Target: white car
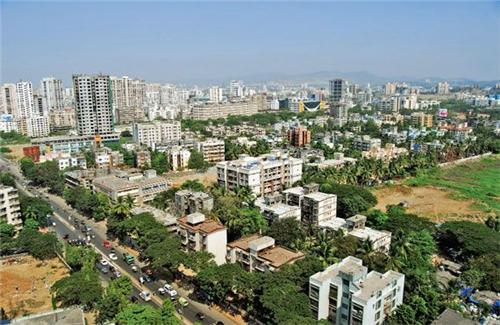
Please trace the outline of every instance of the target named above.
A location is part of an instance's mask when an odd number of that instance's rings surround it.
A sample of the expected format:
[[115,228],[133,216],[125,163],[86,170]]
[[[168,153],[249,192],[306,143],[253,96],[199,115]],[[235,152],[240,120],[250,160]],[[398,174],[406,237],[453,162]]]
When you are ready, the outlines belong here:
[[115,253],[111,253],[110,255],[109,253],[109,258],[114,261],[116,261],[118,258],[116,254]]
[[109,264],[109,263],[106,259],[102,258],[100,262],[102,266],[108,266]]
[[150,292],[145,290],[146,291],[142,291],[139,295],[144,301],[150,301],[151,299],[151,294]]
[[170,285],[169,284],[165,284],[163,288],[166,294],[170,296],[173,300],[178,295],[177,291]]

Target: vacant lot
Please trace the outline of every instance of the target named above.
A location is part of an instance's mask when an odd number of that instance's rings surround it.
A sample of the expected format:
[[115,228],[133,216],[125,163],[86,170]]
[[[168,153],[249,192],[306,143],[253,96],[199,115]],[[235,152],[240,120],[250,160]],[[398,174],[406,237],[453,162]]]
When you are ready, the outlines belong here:
[[40,261],[28,256],[24,256],[10,259],[4,259],[0,261],[0,305],[5,311],[7,315],[11,318],[39,312],[52,310],[51,295],[49,291],[54,282],[66,276],[69,272],[57,258],[45,261]]
[[500,159],[498,155],[477,161],[466,163],[443,169],[438,169],[408,180],[403,184],[380,188],[373,191],[379,201],[377,208],[384,210],[387,204],[397,204],[403,201],[407,202],[409,212],[430,218],[438,222],[453,219],[483,221],[488,215],[500,213]]
[[188,180],[196,180],[200,181],[203,185],[207,186],[211,185],[217,181],[217,175],[215,167],[211,167],[205,172],[201,173],[194,171],[172,172],[168,173],[164,176],[171,182],[174,187],[178,187],[183,183]]

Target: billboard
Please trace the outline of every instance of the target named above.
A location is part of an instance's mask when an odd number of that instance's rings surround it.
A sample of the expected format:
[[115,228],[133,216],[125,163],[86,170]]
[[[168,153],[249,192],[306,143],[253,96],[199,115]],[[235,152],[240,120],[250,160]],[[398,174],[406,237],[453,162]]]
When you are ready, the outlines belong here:
[[443,118],[447,118],[448,116],[448,110],[443,108],[441,109],[439,109],[438,113],[438,117]]

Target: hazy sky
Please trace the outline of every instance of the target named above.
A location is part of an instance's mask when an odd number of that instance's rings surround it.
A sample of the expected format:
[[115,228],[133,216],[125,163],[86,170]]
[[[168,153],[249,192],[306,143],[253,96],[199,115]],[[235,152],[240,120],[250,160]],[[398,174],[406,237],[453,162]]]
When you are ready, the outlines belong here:
[[167,82],[239,78],[262,75],[296,74],[323,71],[365,71],[386,77],[462,77],[478,79],[500,79],[500,2],[426,2],[422,3],[400,2],[256,2],[243,3],[213,2],[93,2],[81,3],[55,2],[8,2],[0,0],[1,20],[1,81],[27,79],[37,83],[41,77],[53,75],[67,81],[75,73],[105,73],[143,78],[150,81]]

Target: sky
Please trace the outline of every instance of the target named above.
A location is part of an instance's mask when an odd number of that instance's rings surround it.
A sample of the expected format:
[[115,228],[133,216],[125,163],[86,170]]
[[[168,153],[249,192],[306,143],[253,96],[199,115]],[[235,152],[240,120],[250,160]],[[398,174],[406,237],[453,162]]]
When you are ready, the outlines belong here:
[[198,82],[235,79],[272,78],[285,75],[297,75],[322,71],[343,72],[362,71],[389,78],[415,78],[434,77],[485,80],[500,79],[500,2],[284,2],[134,2],[130,1],[84,2],[25,2],[0,0],[1,21],[0,80],[13,82],[22,79],[37,82],[43,77],[54,76],[68,82],[74,73],[102,73],[137,77],[156,82]]

